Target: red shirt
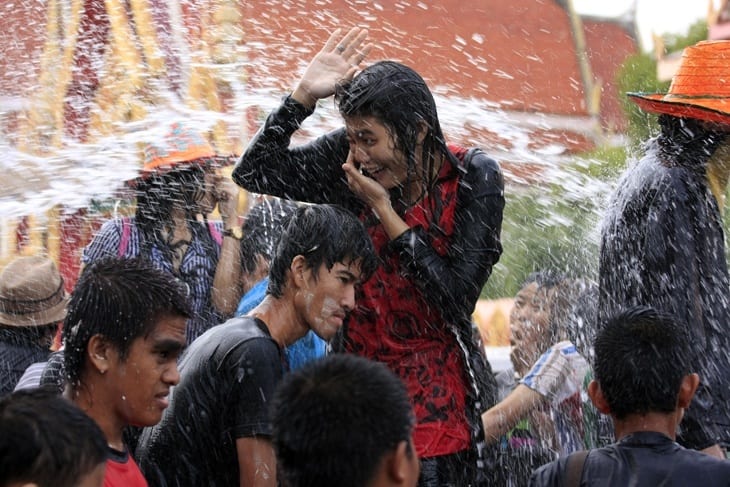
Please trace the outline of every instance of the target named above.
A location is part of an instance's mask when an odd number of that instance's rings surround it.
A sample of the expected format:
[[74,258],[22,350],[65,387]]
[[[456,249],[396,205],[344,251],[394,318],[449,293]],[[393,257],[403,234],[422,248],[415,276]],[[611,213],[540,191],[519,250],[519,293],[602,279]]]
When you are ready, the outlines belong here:
[[[414,281],[400,265],[398,253],[388,246],[390,239],[381,224],[367,228],[380,259],[380,265],[372,277],[362,285],[361,293],[357,298],[358,305],[351,315],[345,345],[349,351],[387,364],[405,383],[414,408],[417,423],[414,433],[414,441],[419,457],[429,457],[454,453],[470,448],[471,428],[465,413],[468,384],[462,352],[446,318],[441,315],[440,310],[428,303]],[[448,163],[443,166],[434,190],[417,205],[407,210],[403,219],[411,228],[418,227],[428,230],[431,225],[438,225],[441,229],[431,241],[432,248],[441,256],[446,254],[454,228],[454,214],[456,209],[458,182],[455,169]],[[434,216],[431,210],[434,197],[439,199],[439,215]]]
[[110,457],[106,463],[106,470],[103,485],[103,487],[148,487],[148,484],[133,458],[126,452],[120,452],[110,448]]

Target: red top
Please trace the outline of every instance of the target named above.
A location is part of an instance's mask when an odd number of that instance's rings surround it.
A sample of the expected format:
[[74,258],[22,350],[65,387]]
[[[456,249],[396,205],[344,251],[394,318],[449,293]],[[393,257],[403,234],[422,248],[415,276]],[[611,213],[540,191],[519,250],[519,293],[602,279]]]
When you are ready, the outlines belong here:
[[121,453],[113,449],[111,456],[106,463],[106,470],[103,485],[103,487],[148,487],[148,484],[133,458],[127,453]]
[[[381,262],[373,276],[363,284],[357,299],[358,306],[351,314],[346,345],[349,351],[387,364],[405,383],[412,401],[417,421],[414,433],[414,443],[419,456],[428,457],[455,453],[469,448],[471,443],[471,429],[465,413],[468,385],[462,353],[456,338],[438,309],[428,303],[412,278],[400,265],[398,253],[388,245],[390,240],[382,225],[378,224],[367,228]],[[431,245],[440,256],[446,255],[454,229],[454,216],[457,200],[458,178],[452,164],[443,164],[436,187],[417,205],[407,210],[404,219],[411,228],[420,227],[427,231],[431,225],[437,224],[441,229],[431,241]],[[432,198],[438,198],[441,211],[434,218]],[[454,151],[461,158],[465,152]]]

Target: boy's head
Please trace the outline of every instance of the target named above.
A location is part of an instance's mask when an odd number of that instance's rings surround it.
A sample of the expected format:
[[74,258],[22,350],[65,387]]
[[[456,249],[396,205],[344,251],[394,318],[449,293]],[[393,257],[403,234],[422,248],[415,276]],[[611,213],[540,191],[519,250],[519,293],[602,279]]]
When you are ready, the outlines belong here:
[[354,487],[396,486],[416,486],[419,474],[418,459],[412,443],[412,433],[415,422],[407,392],[402,382],[383,364],[348,354],[336,354],[314,362],[287,375],[277,390],[272,406],[273,441],[277,457],[278,477],[283,486],[291,487],[348,485]]
[[340,327],[355,304],[355,286],[369,277],[378,265],[370,239],[362,223],[351,213],[340,207],[332,205],[308,205],[297,209],[279,240],[271,266],[267,293],[276,298],[282,298],[287,291],[291,293],[297,314],[317,335],[326,340],[331,339]]
[[611,318],[598,332],[594,346],[595,355],[594,380],[589,390],[595,403],[594,393],[599,389],[604,403],[596,405],[605,413],[609,413],[620,421],[630,415],[644,415],[650,413],[674,413],[678,407],[686,409],[696,388],[698,379],[696,374],[691,374],[693,361],[689,336],[686,329],[671,316],[646,306],[637,306],[625,310]]
[[21,485],[35,485],[39,487],[100,487],[103,481],[105,464],[108,452],[107,443],[102,432],[95,422],[72,403],[59,396],[54,390],[40,389],[29,389],[15,392],[0,399],[0,478],[0,486]]
[[68,382],[73,391],[84,391],[92,396],[92,401],[111,404],[111,413],[125,423],[140,426],[155,424],[166,406],[169,388],[179,380],[176,361],[185,344],[185,325],[190,313],[185,291],[174,278],[141,259],[103,258],[85,268],[75,287],[64,324],[65,352],[65,366]]
[[562,274],[548,271],[530,273],[515,297],[514,303],[510,315],[510,324],[512,351],[510,356],[514,368],[520,375],[524,375],[538,358],[540,354],[553,344],[558,334],[556,315],[556,308],[566,308],[560,304],[559,291],[561,286],[566,280],[566,276]]

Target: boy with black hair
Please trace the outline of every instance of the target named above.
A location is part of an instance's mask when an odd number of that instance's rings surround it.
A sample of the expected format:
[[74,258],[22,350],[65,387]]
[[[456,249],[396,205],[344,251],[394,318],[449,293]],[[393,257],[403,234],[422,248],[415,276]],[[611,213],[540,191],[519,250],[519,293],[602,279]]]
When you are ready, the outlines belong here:
[[273,394],[287,367],[284,349],[311,329],[324,340],[331,340],[355,305],[355,287],[373,272],[377,263],[370,240],[362,223],[344,209],[329,204],[299,207],[279,240],[271,265],[267,293],[263,301],[246,316],[234,318],[206,332],[191,345],[181,360],[181,381],[172,394],[170,407],[159,424],[143,431],[136,457],[150,484],[156,486],[198,485],[215,486],[276,486],[276,463],[271,440],[271,425],[268,412]]
[[601,413],[612,415],[617,442],[607,447],[573,454],[546,465],[535,472],[529,484],[533,486],[589,485],[594,486],[638,485],[689,486],[727,486],[730,478],[730,462],[684,448],[675,442],[678,426],[699,384],[699,376],[692,372],[694,362],[687,326],[681,326],[673,317],[646,306],[636,306],[621,312],[607,322],[599,332],[595,341],[594,380],[589,384],[588,394]]
[[167,274],[141,259],[123,259],[108,257],[94,262],[84,269],[73,292],[64,324],[65,351],[64,356],[67,386],[64,394],[95,420],[104,433],[110,450],[105,479],[105,486],[135,487],[148,485],[131,456],[123,438],[126,426],[150,426],[157,423],[168,404],[167,395],[179,379],[177,360],[185,344],[186,320],[191,316],[184,289]]
[[103,482],[107,457],[107,443],[98,425],[75,405],[59,396],[55,390],[45,389],[32,389],[14,392],[0,400],[0,486],[31,485],[38,487],[100,487]]
[[415,420],[404,384],[383,364],[348,354],[336,354],[304,366],[301,370],[287,374],[277,391],[272,404],[273,442],[277,458],[279,482],[282,487],[320,487],[337,486],[364,487],[415,486],[418,480],[419,462],[413,443],[412,436]]

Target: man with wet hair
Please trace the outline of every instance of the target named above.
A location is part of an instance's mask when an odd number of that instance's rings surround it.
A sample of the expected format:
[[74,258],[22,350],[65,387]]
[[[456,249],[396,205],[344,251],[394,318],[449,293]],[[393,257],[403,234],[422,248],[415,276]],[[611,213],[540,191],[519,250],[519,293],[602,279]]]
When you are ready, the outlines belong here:
[[73,487],[102,487],[107,459],[107,443],[103,433],[97,424],[75,405],[58,395],[55,390],[43,389],[18,390],[0,400],[0,486]]
[[276,486],[276,461],[271,441],[270,404],[275,390],[287,368],[284,349],[311,329],[322,339],[331,340],[355,305],[355,287],[374,271],[377,261],[364,226],[356,217],[340,207],[329,205],[299,207],[279,239],[271,264],[267,294],[263,301],[245,316],[234,318],[206,332],[193,343],[181,359],[181,380],[172,393],[170,406],[159,425],[144,429],[136,455],[151,486],[205,485],[210,486]]
[[129,453],[123,437],[126,426],[150,426],[157,423],[168,404],[168,394],[179,379],[177,360],[185,345],[186,320],[191,316],[184,288],[166,273],[144,260],[107,257],[94,262],[84,269],[75,287],[64,323],[66,388],[65,395],[96,421],[103,431],[109,446],[109,458],[106,469],[105,486],[134,487],[148,485]]
[[[242,226],[242,236],[240,245],[242,270],[241,275],[242,281],[241,286],[245,294],[240,301],[235,315],[239,316],[244,315],[256,306],[264,299],[269,282],[268,275],[270,264],[279,238],[290,218],[297,208],[297,203],[272,197],[255,204],[248,212]],[[307,362],[325,356],[327,343],[310,330],[301,338],[286,348],[286,354],[290,369],[297,369]]]
[[332,487],[345,485],[351,487],[413,487],[418,483],[419,461],[412,442],[412,434],[415,422],[407,392],[402,382],[383,364],[348,354],[334,354],[287,375],[277,390],[272,405],[273,442],[277,460],[279,482],[282,487]]
[[537,487],[576,485],[604,486],[631,485],[643,486],[660,485],[669,487],[695,485],[710,487],[727,485],[730,478],[730,462],[684,448],[675,442],[676,432],[685,410],[689,407],[700,380],[694,371],[696,362],[687,327],[671,316],[646,306],[636,306],[623,311],[608,321],[598,333],[595,344],[594,380],[588,385],[588,394],[598,410],[612,416],[617,442],[607,447],[571,454],[541,468],[534,473],[529,485]]
[[730,74],[730,41],[708,41],[684,49],[682,61],[667,94],[628,93],[631,99],[646,111],[659,114],[660,135],[646,143],[646,154],[622,176],[609,204],[603,220],[599,267],[599,315],[602,322],[629,305],[649,305],[675,316],[690,329],[692,344],[696,347],[697,371],[702,378],[693,407],[687,411],[678,440],[682,445],[724,458],[723,448],[730,446],[730,363],[726,357],[730,346],[730,285],[722,219],[727,183],[730,177],[730,113],[726,80]]

